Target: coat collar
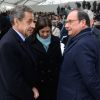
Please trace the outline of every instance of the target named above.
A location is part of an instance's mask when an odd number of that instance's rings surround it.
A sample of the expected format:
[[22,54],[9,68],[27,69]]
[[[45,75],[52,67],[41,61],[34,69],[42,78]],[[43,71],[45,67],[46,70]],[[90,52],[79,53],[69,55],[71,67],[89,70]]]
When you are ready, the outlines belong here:
[[85,36],[89,34],[91,34],[91,28],[87,28],[85,29],[80,32],[79,31],[79,35],[78,33],[75,37],[71,37],[69,38],[67,43],[65,49],[64,53],[70,50],[78,41],[80,39]]
[[26,53],[27,55],[28,53],[29,57],[32,61],[32,63],[33,61],[35,65],[37,65],[35,59],[34,60],[34,55],[31,50],[30,48],[30,44],[29,44],[25,41],[22,40],[22,39],[16,32],[12,27],[9,31],[9,32],[16,40],[16,42],[17,40],[19,44],[23,49]]
[[[51,35],[51,43],[50,43],[47,53],[45,50],[43,47],[43,46],[38,40],[36,37],[36,33],[35,35],[31,35],[27,40],[27,43],[28,41],[30,45],[31,43],[32,48],[33,48],[42,53],[47,54],[52,47],[53,49],[54,44],[55,46],[57,42],[57,40],[59,44],[60,42],[59,38],[55,37],[56,36]],[[38,46],[37,47],[37,45],[38,45]]]
[[11,36],[17,40],[19,42],[25,42],[23,40],[16,32],[13,28],[11,28],[8,33],[12,35]]

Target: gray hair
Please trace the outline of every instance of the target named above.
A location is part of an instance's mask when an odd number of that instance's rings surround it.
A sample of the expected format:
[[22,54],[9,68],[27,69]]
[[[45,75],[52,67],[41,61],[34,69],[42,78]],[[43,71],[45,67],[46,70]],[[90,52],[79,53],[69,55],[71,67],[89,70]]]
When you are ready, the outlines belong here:
[[22,20],[24,18],[25,14],[25,12],[29,12],[33,13],[33,11],[30,7],[23,5],[19,5],[17,6],[11,10],[10,15],[10,20],[13,25],[14,23],[14,18],[16,18],[20,20]]
[[87,9],[84,9],[84,13],[85,11],[88,15],[90,20],[93,20],[94,19],[94,15],[92,11]]

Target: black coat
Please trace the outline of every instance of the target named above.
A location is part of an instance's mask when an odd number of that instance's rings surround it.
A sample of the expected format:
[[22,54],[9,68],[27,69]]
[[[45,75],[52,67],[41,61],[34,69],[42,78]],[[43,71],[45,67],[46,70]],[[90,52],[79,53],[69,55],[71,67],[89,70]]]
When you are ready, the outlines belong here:
[[35,38],[31,38],[30,42],[31,41],[30,45],[31,43],[32,50],[34,54],[38,65],[37,68],[37,72],[39,77],[38,78],[38,82],[40,94],[40,99],[37,100],[57,100],[55,99],[56,97],[56,90],[58,81],[58,77],[61,61],[62,59],[60,45],[60,41],[58,37],[52,36],[51,37],[51,45],[50,43],[47,53],[45,50],[42,44],[38,41],[36,37]]
[[31,52],[27,49],[24,43],[17,33],[12,29],[10,29],[6,35],[1,39],[0,44],[0,100],[33,100],[33,96],[32,87],[35,86],[35,76],[36,78],[35,71],[35,66],[34,57],[31,56]]
[[4,34],[8,32],[8,31],[11,27],[11,22],[10,24],[9,16],[2,14],[0,14],[0,40],[2,38]]

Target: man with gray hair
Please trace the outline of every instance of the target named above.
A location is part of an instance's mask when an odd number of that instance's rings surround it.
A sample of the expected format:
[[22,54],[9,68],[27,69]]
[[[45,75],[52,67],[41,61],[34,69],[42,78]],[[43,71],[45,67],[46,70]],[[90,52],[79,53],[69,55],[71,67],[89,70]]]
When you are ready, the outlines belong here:
[[90,21],[90,26],[92,29],[93,34],[95,34],[95,35],[100,42],[100,30],[96,28],[94,18],[94,13],[90,10],[85,9],[84,12],[86,12],[88,14]]
[[33,10],[29,7],[22,5],[18,6],[16,6],[11,12],[11,14],[10,19],[12,24],[12,28],[4,35],[0,42],[0,100],[32,100],[36,99],[39,95],[38,91],[36,87],[36,69],[35,65],[36,66],[33,54],[28,47],[25,42],[25,38],[26,38],[31,35],[35,27],[33,12]]
[[90,20],[90,26],[92,27],[94,24],[94,14],[91,10],[85,9],[84,8],[84,13],[85,11],[88,15]]

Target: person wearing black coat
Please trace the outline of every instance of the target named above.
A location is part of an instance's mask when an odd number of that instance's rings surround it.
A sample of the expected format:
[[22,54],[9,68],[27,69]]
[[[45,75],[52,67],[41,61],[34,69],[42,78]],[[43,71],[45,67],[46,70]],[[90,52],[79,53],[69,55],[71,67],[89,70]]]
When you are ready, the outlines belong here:
[[33,12],[34,11],[30,8],[29,7],[20,5],[14,8],[11,13],[11,18],[12,28],[4,35],[0,41],[0,100],[33,100],[39,96],[38,89],[37,91],[36,84],[36,73],[35,69],[36,63],[30,49],[28,47],[25,42],[25,38],[27,37],[33,32],[35,24],[33,21],[34,21]]
[[48,17],[43,16],[39,16],[38,21],[37,19],[36,27],[34,33],[35,34],[31,36],[28,40],[29,43],[33,52],[34,55],[35,53],[35,57],[37,62],[38,67],[37,65],[38,81],[38,86],[40,87],[38,87],[40,95],[38,99],[36,100],[56,100],[56,94],[58,81],[58,77],[61,63],[62,58],[60,46],[60,41],[58,37],[52,35],[51,32],[52,27],[51,22],[52,21],[47,18]]
[[7,14],[7,12],[5,13],[1,13],[0,16],[0,40],[2,38],[4,34],[8,32],[8,31],[11,27],[11,25],[9,17]]

